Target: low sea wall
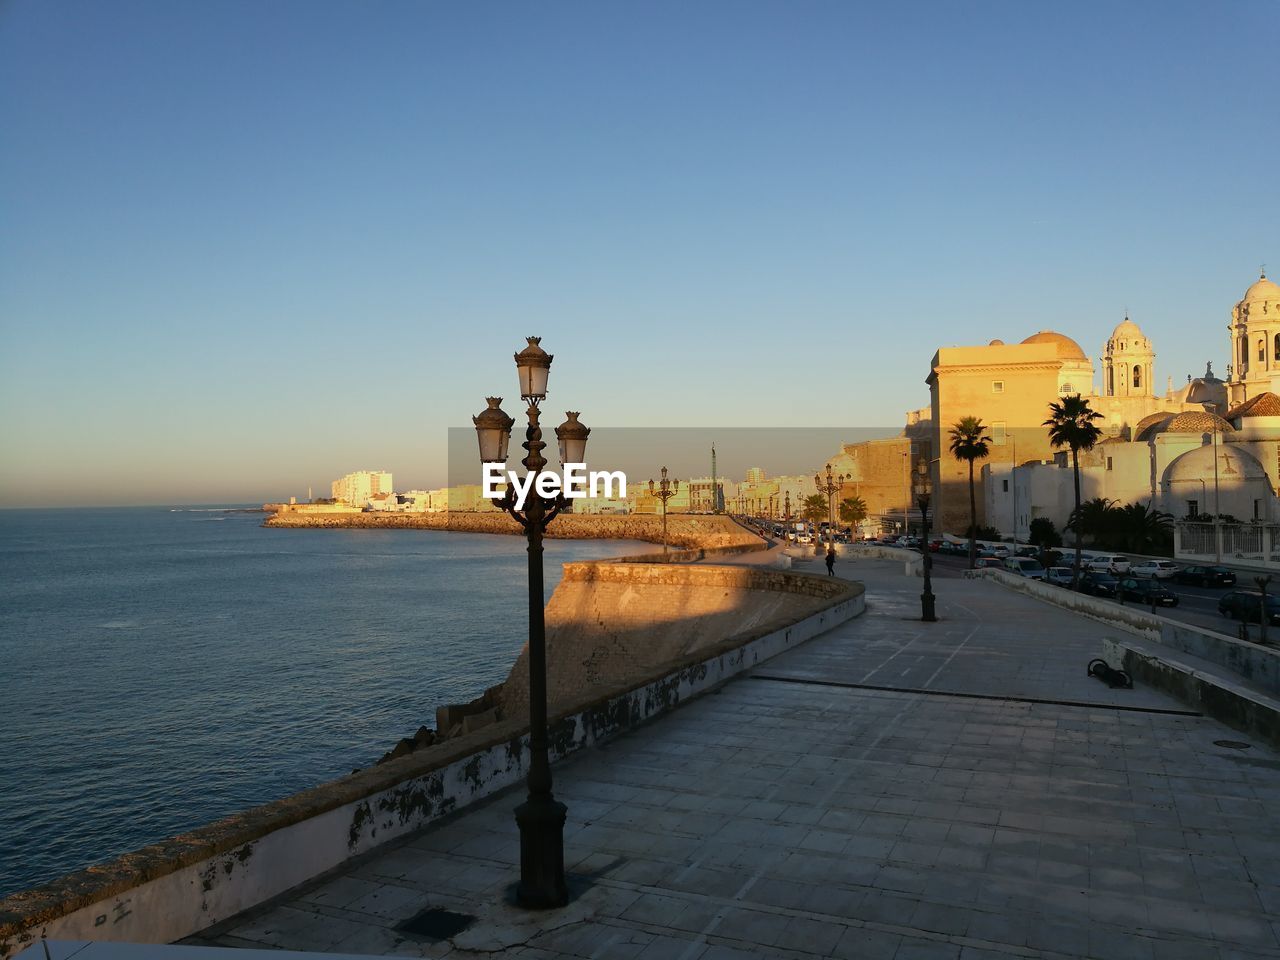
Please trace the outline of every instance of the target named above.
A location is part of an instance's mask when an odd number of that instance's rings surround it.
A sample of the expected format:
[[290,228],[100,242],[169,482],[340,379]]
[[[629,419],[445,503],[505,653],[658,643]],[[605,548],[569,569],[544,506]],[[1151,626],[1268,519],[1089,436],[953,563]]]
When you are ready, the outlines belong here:
[[[523,528],[505,512],[374,513],[314,514],[290,511],[277,513],[265,519],[264,526],[272,528],[371,529],[418,529],[490,534],[523,535]],[[560,515],[549,524],[546,535],[549,539],[603,539],[636,540],[662,543],[662,516],[649,514],[605,515],[578,515],[569,513]],[[740,546],[765,546],[762,539],[725,515],[670,514],[667,519],[667,542],[674,548],[700,550]]]
[[993,580],[1007,587],[1116,627],[1168,650],[1189,654],[1226,669],[1242,679],[1280,696],[1280,650],[1147,612],[1146,608],[1134,605],[1126,606],[1107,600],[1090,596],[1000,570],[972,571],[977,577]]
[[[685,565],[602,561],[565,563],[561,580],[546,607],[548,702],[553,710],[581,695],[627,683],[629,677],[648,675],[665,663],[683,662],[727,640],[770,632],[819,612],[843,594],[848,582],[824,576],[786,573],[762,567],[742,566]],[[499,715],[523,716],[528,710],[528,647],[522,651],[501,689]]]
[[[375,848],[417,830],[480,799],[519,782],[528,773],[528,718],[502,720],[376,765],[330,783],[239,814],[0,901],[0,959],[40,938],[164,943],[180,939],[259,904]],[[587,583],[625,584],[635,604],[662,629],[661,604],[647,601],[645,593],[671,585],[672,573],[690,573],[685,586],[730,594],[758,591],[803,602],[714,637],[705,636],[693,649],[667,648],[656,662],[648,656],[623,678],[603,676],[586,690],[553,703],[550,742],[554,760],[626,731],[864,611],[862,585],[814,575],[736,567],[613,564],[570,564],[569,591]],[[636,643],[647,643],[653,631],[638,628],[629,637]],[[756,601],[739,596],[744,611]],[[677,618],[666,624],[679,633]]]
[[864,558],[893,560],[902,562],[904,566],[904,576],[923,576],[923,556],[919,551],[906,548],[883,546],[870,546],[852,545],[849,555],[851,559]]

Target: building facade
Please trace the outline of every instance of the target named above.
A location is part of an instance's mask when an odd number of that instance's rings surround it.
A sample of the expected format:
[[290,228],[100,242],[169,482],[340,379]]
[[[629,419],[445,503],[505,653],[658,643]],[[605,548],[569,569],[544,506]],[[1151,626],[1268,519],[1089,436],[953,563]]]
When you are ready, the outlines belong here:
[[375,495],[393,493],[392,473],[384,471],[357,471],[334,481],[331,486],[332,498],[340,502],[361,508],[365,507]]

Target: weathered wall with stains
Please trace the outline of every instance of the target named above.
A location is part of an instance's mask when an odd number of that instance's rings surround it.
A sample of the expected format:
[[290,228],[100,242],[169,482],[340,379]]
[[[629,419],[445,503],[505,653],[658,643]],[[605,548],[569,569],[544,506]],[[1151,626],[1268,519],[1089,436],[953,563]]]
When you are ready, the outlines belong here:
[[[269,899],[390,840],[425,827],[438,818],[518,782],[527,773],[527,719],[505,721],[367,769],[328,784],[239,814],[0,902],[0,959],[41,937],[161,943],[187,936]],[[646,678],[609,690],[597,690],[554,712],[550,739],[555,759],[628,729],[705,691],[770,657],[863,612],[862,585],[843,581],[818,608],[794,623],[738,634],[694,654],[657,664]],[[812,579],[807,574],[771,574]]]
[[[630,685],[650,676],[657,665],[690,657],[729,638],[766,632],[797,621],[827,605],[843,588],[843,581],[810,574],[788,574],[762,567],[698,565],[646,564],[605,561],[565,563],[562,578],[546,608],[548,700],[551,710],[602,688]],[[501,688],[501,713],[508,717],[525,715],[528,710],[528,650],[525,646]]]

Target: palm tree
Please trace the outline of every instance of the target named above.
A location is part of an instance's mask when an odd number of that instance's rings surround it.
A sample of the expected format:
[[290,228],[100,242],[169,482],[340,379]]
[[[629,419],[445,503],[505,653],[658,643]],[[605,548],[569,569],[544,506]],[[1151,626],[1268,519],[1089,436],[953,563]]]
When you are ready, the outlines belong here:
[[1073,577],[1073,588],[1078,586],[1081,563],[1082,545],[1080,525],[1078,521],[1081,515],[1081,499],[1078,454],[1080,450],[1091,450],[1101,435],[1101,429],[1092,421],[1102,419],[1102,414],[1091,409],[1088,402],[1079,393],[1049,404],[1050,416],[1042,425],[1049,427],[1049,440],[1054,447],[1069,447],[1071,452],[1074,483],[1074,508],[1071,525],[1075,533],[1075,558]]
[[1103,497],[1098,497],[1082,503],[1068,522],[1068,529],[1078,530],[1081,537],[1089,537],[1092,544],[1097,545],[1116,522],[1115,512],[1117,502]]
[[986,428],[979,417],[966,416],[957,421],[950,431],[950,451],[958,461],[967,461],[969,469],[970,524],[969,529],[969,566],[972,570],[976,564],[976,532],[977,528],[974,474],[974,461],[988,457],[991,439],[985,432]]
[[1115,527],[1122,539],[1117,545],[1122,549],[1137,553],[1161,552],[1170,538],[1173,515],[1154,508],[1153,504],[1149,501],[1145,503],[1136,502],[1113,510],[1116,522]]
[[865,501],[859,496],[842,499],[839,506],[839,517],[842,523],[850,525],[852,535],[854,527],[867,517],[868,513]]

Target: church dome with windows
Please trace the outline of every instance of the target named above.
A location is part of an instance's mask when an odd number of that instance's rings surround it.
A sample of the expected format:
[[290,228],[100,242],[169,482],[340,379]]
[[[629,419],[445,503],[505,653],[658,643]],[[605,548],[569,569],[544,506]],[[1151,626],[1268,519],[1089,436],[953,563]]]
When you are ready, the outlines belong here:
[[1269,301],[1273,300],[1280,301],[1280,286],[1266,277],[1264,271],[1258,280],[1247,289],[1241,301],[1245,303],[1257,301]]
[[1047,343],[1056,345],[1057,356],[1061,359],[1082,360],[1087,360],[1087,356],[1077,342],[1067,336],[1053,331],[1043,330],[1031,335],[1023,340],[1023,344]]
[[1146,339],[1140,327],[1126,316],[1123,321],[1114,328],[1110,338],[1113,341],[1137,341]]

